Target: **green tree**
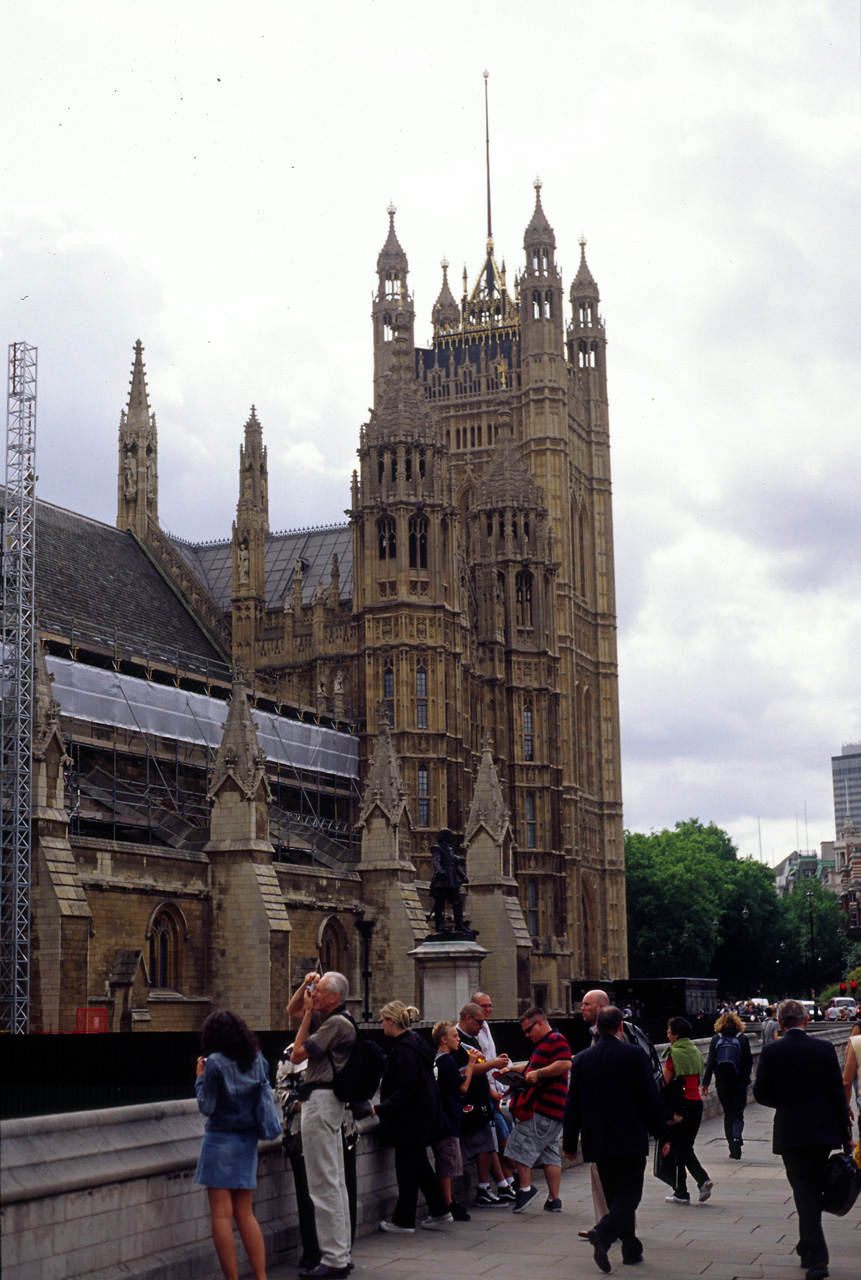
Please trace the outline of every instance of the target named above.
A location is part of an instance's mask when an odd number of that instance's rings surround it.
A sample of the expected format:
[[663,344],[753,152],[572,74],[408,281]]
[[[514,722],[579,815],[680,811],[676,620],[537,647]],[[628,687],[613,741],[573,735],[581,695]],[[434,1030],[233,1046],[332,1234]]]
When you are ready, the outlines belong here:
[[630,968],[634,977],[709,974],[715,947],[714,920],[720,916],[737,857],[736,849],[726,833],[713,824],[705,825],[696,819],[676,823],[675,829],[648,834],[625,832],[627,876],[628,925]]
[[738,998],[758,994],[773,994],[779,989],[781,918],[773,871],[750,859],[740,859],[729,835],[717,826],[694,819],[676,823],[675,828],[645,835],[626,831],[629,958],[633,977],[674,975],[717,977],[720,993]]
[[780,913],[779,920],[780,941],[784,943],[786,990],[778,993],[813,998],[811,991],[817,993],[842,978],[846,951],[845,920],[837,898],[817,880],[809,879],[795,885],[790,893],[779,900]]

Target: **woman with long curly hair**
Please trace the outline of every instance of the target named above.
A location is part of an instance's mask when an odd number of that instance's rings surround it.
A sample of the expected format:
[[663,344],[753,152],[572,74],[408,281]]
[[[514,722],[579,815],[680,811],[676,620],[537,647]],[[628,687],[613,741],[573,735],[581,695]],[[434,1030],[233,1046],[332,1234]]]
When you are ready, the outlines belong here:
[[726,1010],[715,1021],[715,1034],[711,1041],[701,1089],[703,1097],[707,1096],[713,1074],[718,1095],[724,1115],[724,1129],[731,1159],[740,1159],[743,1142],[744,1114],[752,1071],[752,1053],[743,1023],[736,1013]]
[[391,1219],[380,1221],[380,1230],[395,1233],[414,1233],[419,1189],[425,1197],[430,1215],[422,1221],[423,1228],[432,1229],[453,1221],[427,1154],[427,1147],[442,1135],[440,1093],[433,1071],[434,1049],[409,1028],[419,1011],[414,1007],[393,999],[381,1009],[381,1022],[384,1034],[393,1041],[380,1086],[380,1100],[374,1109],[380,1120],[380,1140],[395,1148],[395,1168],[399,1194]]
[[234,1220],[252,1267],[255,1280],[266,1280],[265,1249],[262,1233],[252,1209],[252,1191],[256,1187],[258,1136],[255,1109],[261,1083],[269,1084],[269,1069],[253,1033],[241,1017],[225,1009],[210,1013],[201,1030],[201,1055],[197,1060],[195,1087],[199,1108],[208,1118],[194,1182],[207,1187],[215,1248],[226,1280],[239,1280],[233,1231]]

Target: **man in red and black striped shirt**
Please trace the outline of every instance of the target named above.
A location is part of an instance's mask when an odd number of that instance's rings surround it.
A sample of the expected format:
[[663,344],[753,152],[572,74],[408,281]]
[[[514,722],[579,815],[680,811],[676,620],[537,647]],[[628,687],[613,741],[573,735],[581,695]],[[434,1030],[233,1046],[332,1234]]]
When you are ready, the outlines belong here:
[[529,1117],[517,1123],[506,1147],[506,1157],[516,1163],[519,1177],[519,1188],[512,1212],[522,1212],[538,1194],[538,1188],[532,1185],[532,1169],[542,1166],[549,1194],[543,1208],[550,1212],[560,1212],[562,1207],[559,1196],[561,1172],[560,1138],[568,1088],[568,1075],[573,1060],[569,1044],[562,1034],[552,1029],[543,1010],[533,1006],[520,1019],[523,1031],[534,1047],[524,1071],[534,1109]]

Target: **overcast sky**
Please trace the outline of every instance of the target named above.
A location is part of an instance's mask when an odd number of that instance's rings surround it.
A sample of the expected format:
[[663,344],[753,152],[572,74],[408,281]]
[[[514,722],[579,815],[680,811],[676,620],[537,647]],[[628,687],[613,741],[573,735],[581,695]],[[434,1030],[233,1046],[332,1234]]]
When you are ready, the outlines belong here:
[[861,736],[861,560],[859,530],[859,5],[852,0],[515,0],[289,2],[4,0],[0,119],[0,344],[23,339],[39,347],[38,462],[40,497],[112,523],[116,514],[117,428],[137,337],[144,342],[151,406],[158,417],[161,525],[191,541],[228,538],[238,493],[238,446],[253,401],[268,443],[272,529],[343,522],[360,427],[372,398],[371,296],[391,200],[409,263],[419,342],[426,343],[445,254],[457,295],[464,262],[474,283],[486,234],[483,71],[489,70],[494,242],[513,279],[539,173],[567,293],[584,235],[607,326],[626,826],[647,832],[693,816],[724,826],[745,854],[778,859],[834,835],[830,756]]

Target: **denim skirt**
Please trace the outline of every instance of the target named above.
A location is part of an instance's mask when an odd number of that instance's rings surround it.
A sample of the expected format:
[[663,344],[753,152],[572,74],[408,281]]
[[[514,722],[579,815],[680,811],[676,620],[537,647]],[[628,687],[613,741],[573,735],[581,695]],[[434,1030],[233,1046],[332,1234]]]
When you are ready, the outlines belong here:
[[206,1187],[229,1189],[255,1189],[257,1184],[258,1140],[256,1130],[227,1131],[206,1129],[197,1166],[194,1181]]

